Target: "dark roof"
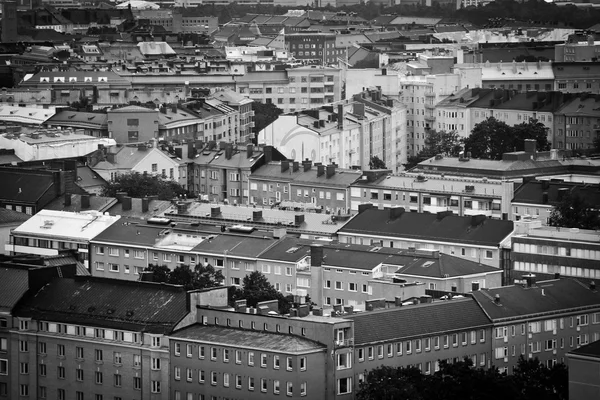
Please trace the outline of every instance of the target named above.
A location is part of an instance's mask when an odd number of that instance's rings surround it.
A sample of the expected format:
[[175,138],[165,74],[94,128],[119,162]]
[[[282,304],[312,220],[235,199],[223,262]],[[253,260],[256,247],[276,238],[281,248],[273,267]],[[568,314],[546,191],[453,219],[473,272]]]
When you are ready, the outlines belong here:
[[396,274],[426,277],[442,278],[462,276],[485,273],[502,273],[500,269],[481,264],[476,262],[449,255],[440,252],[438,258],[434,260],[425,260],[421,259],[417,262],[404,266],[396,271]]
[[600,359],[600,340],[599,340],[586,345],[581,347],[570,352],[569,354],[572,354],[582,356],[586,356]]
[[171,203],[170,201],[162,200],[150,200],[147,213],[142,211],[142,198],[131,198],[131,210],[123,210],[123,203],[113,203],[113,204],[108,211],[110,215],[119,215],[123,217],[141,218],[146,219],[162,213],[170,207]]
[[0,168],[0,182],[2,182],[2,189],[0,192],[0,199],[15,202],[37,202],[49,188],[53,187],[53,176],[50,174],[31,170],[13,169],[8,169]]
[[[545,182],[535,180],[524,183],[517,188],[514,193],[513,202],[543,205],[556,205],[560,203],[559,196],[560,189],[564,189],[573,196],[579,196],[594,208],[600,207],[600,185],[596,184],[587,184],[567,182],[556,182],[552,180]],[[547,201],[544,203],[544,193],[547,193]]]
[[596,62],[552,62],[552,69],[556,80],[565,79],[588,79],[593,76],[597,76],[600,72],[600,65]]
[[352,315],[345,318],[354,320],[354,343],[357,345],[444,333],[487,326],[492,323],[475,301],[469,298],[430,303],[365,312]]
[[65,254],[60,254],[53,256],[48,256],[44,257],[44,262],[45,266],[50,267],[57,267],[76,264],[76,275],[83,276],[89,276],[91,275],[82,262],[78,260],[77,256],[72,253]]
[[23,222],[28,220],[31,216],[31,215],[0,207],[0,224],[13,224],[17,223],[19,224]]
[[213,238],[206,240],[194,247],[193,251],[205,254],[208,253],[225,254],[236,257],[257,257],[265,250],[275,243],[273,237],[251,236],[242,236],[227,234],[221,234]]
[[[560,279],[558,280],[542,281],[529,288],[519,285],[480,290],[472,293],[475,299],[492,320],[520,317],[544,313],[573,310],[593,306],[600,308],[600,294],[599,290],[593,290],[576,279]],[[499,303],[495,302],[495,295],[499,295]]]
[[472,222],[477,222],[477,217],[446,216],[440,220],[436,214],[405,212],[394,219],[390,219],[390,210],[382,210],[370,208],[355,216],[337,232],[350,234],[354,233],[387,237],[391,236],[395,237],[416,239],[490,246],[498,246],[513,230],[514,225],[512,221],[490,219],[486,218],[479,221],[477,225],[473,227]]
[[12,309],[23,295],[25,294],[29,286],[29,274],[27,269],[4,267],[0,267],[0,293],[3,293],[0,297],[0,308],[5,308]]
[[98,196],[90,196],[90,207],[85,209],[81,208],[81,195],[71,194],[71,203],[69,206],[65,205],[65,195],[62,196],[55,199],[44,207],[44,209],[59,211],[64,211],[77,212],[91,210],[103,212],[107,211],[111,206],[117,202],[117,198]]
[[332,176],[328,178],[326,173],[317,178],[317,167],[314,166],[309,170],[305,172],[300,162],[298,171],[293,172],[293,167],[291,162],[287,171],[281,172],[281,162],[271,162],[258,168],[251,174],[251,179],[273,179],[290,181],[294,184],[302,184],[326,186],[336,186],[346,188],[362,176],[360,171],[349,170],[336,168],[335,172]]
[[187,314],[186,293],[183,287],[170,285],[144,282],[132,282],[120,280],[94,277],[78,277],[76,278],[61,278],[55,279],[34,294],[23,300],[15,311],[15,315],[43,320],[90,325],[117,329],[138,330],[155,333],[168,333]]
[[196,324],[177,331],[170,336],[176,338],[195,340],[212,343],[240,347],[248,347],[268,351],[290,353],[300,353],[318,350],[325,350],[326,346],[304,338],[291,335],[286,335],[268,332],[237,329],[218,326],[208,326]]

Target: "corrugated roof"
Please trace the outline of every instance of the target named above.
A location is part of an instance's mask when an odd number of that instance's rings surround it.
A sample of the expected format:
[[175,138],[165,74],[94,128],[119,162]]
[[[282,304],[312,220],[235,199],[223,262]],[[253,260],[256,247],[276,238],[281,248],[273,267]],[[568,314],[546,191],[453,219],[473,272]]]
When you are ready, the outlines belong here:
[[144,282],[133,282],[93,277],[77,277],[73,278],[59,278],[53,280],[33,295],[24,300],[15,311],[15,315],[23,316],[43,320],[90,325],[109,328],[133,330],[142,330],[153,333],[168,333],[187,314],[186,293],[182,287]]
[[475,301],[471,299],[456,299],[449,301],[445,301],[366,312],[355,314],[344,318],[354,320],[354,341],[355,345],[404,339],[407,338],[448,333],[492,325],[490,321]]
[[243,347],[275,352],[293,354],[299,354],[319,350],[326,351],[326,346],[304,338],[291,335],[285,335],[268,332],[237,329],[218,326],[208,326],[196,324],[178,331],[169,336],[176,338],[195,340],[208,343],[245,348]]
[[487,218],[482,221],[476,226],[472,226],[472,217],[448,216],[438,219],[436,214],[405,212],[394,219],[390,219],[390,210],[380,210],[371,208],[364,211],[353,218],[340,229],[338,233],[354,233],[384,237],[392,237],[439,241],[449,243],[460,243],[498,247],[502,241],[512,233],[514,226],[513,221],[491,219]]
[[[547,312],[575,310],[584,307],[594,306],[600,310],[600,291],[591,289],[576,279],[563,279],[558,280],[542,281],[529,288],[519,285],[508,286],[489,289],[483,289],[472,293],[474,298],[492,320],[500,320],[506,318],[524,317]],[[499,302],[495,302],[495,295],[499,295]]]

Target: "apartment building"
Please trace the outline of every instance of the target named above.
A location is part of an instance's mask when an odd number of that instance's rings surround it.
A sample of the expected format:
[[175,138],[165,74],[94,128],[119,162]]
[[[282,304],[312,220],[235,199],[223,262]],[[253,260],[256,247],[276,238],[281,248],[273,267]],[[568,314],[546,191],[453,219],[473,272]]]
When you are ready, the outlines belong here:
[[513,266],[509,281],[521,280],[524,276],[532,273],[537,275],[539,280],[551,279],[557,276],[576,278],[582,281],[588,282],[600,278],[600,269],[597,261],[600,257],[600,237],[596,231],[582,230],[575,228],[566,228],[542,226],[540,220],[534,220],[529,222],[525,221],[526,229],[513,236],[511,258]]
[[352,212],[357,212],[361,204],[369,203],[380,209],[390,208],[400,206],[411,212],[432,213],[449,211],[458,216],[483,215],[490,218],[501,219],[511,219],[511,202],[513,198],[514,182],[505,180],[437,175],[431,175],[420,173],[403,173],[399,175],[390,175],[384,171],[367,171],[363,172],[360,178],[350,185],[350,207]]
[[236,135],[236,141],[243,143],[250,143],[254,138],[253,129],[255,125],[254,120],[254,112],[252,109],[252,105],[253,101],[247,97],[230,90],[220,90],[213,93],[211,97],[218,100],[227,106],[234,109],[238,115],[234,117],[235,121],[239,119],[239,135]]
[[569,182],[565,182],[561,179],[556,178],[544,179],[538,179],[525,177],[522,184],[518,186],[514,193],[514,196],[511,203],[513,219],[518,219],[527,217],[531,217],[539,220],[543,225],[547,225],[553,209],[559,204],[567,194],[585,199],[588,204],[596,210],[600,208],[600,186],[597,184],[592,184]]
[[590,61],[586,62],[556,62],[552,64],[553,73],[555,78],[554,83],[554,90],[564,91],[572,93],[581,93],[585,92],[593,94],[600,94],[600,83],[597,81],[600,76],[600,69],[597,62]]
[[535,275],[529,274],[525,284],[487,289],[473,292],[473,298],[493,322],[492,351],[491,364],[511,374],[521,355],[530,360],[534,356],[549,367],[559,362],[564,362],[567,353],[589,343],[600,339],[600,295],[593,284],[586,285],[575,279],[559,279],[535,282]]
[[236,78],[236,88],[239,93],[247,96],[252,100],[268,104],[273,104],[287,113],[321,106],[325,104],[330,104],[341,100],[342,84],[341,69],[333,67],[325,67],[312,65],[292,68],[282,71],[258,72],[249,72],[242,76]]
[[272,205],[279,204],[280,207],[312,209],[322,210],[327,213],[340,214],[348,214],[350,206],[349,197],[349,186],[360,177],[360,172],[352,170],[340,170],[333,164],[312,166],[312,161],[306,160],[301,163],[297,161],[286,160],[278,163],[271,162],[260,167],[249,176],[250,196],[250,204]]
[[[354,322],[354,345],[353,352],[356,386],[365,379],[365,374],[376,367],[385,366],[393,368],[415,366],[424,374],[428,375],[439,371],[439,360],[446,360],[451,363],[461,360],[466,357],[470,358],[476,367],[488,367],[490,363],[491,324],[485,313],[474,300],[466,298],[372,311],[344,317]],[[408,321],[420,321],[416,323]]]
[[89,269],[89,262],[90,242],[93,238],[118,221],[121,217],[106,215],[100,212],[92,211],[77,213],[49,210],[41,210],[11,232],[10,243],[5,244],[5,251],[10,254],[32,254],[44,256],[58,255],[63,251],[73,250],[77,252],[79,260]]
[[575,151],[573,152],[589,150],[594,148],[594,140],[600,136],[600,110],[599,109],[600,95],[590,96],[584,93],[565,102],[555,113],[553,148]]
[[[481,64],[482,84],[481,88],[490,88],[513,89],[522,92],[531,90],[540,91],[549,91],[554,89],[555,85],[555,80],[553,64],[550,62],[526,62],[518,63],[514,61],[512,62],[500,62],[494,63],[486,62]],[[471,68],[473,64],[456,64],[455,69],[459,71],[465,68]]]
[[291,33],[285,35],[285,47],[296,60],[300,60],[321,65],[337,64],[337,58],[342,56],[342,50],[336,48],[336,34],[328,32],[309,32]]
[[482,215],[475,215],[468,217],[456,216],[447,211],[430,214],[405,211],[404,207],[395,207],[385,210],[376,209],[370,204],[364,204],[359,209],[359,213],[355,216],[338,231],[339,243],[349,243],[368,244],[384,247],[404,249],[412,248],[428,250],[434,250],[505,270],[510,268],[509,258],[507,253],[510,239],[514,232],[513,221],[492,219]]
[[402,147],[406,140],[406,110],[394,99],[381,99],[381,91],[375,90],[345,103],[308,110],[301,113],[282,115],[258,134],[258,142],[275,146],[289,159],[310,160],[328,165],[334,163],[345,169],[368,169],[371,158],[376,156],[394,171],[400,171],[406,155]]
[[169,389],[169,342],[166,336],[187,313],[186,294],[182,287],[138,282],[124,282],[91,277],[55,278],[41,288],[25,296],[12,313],[16,324],[10,331],[11,342],[10,373],[12,384],[10,398],[33,398],[82,399],[90,396],[97,398],[163,399]]

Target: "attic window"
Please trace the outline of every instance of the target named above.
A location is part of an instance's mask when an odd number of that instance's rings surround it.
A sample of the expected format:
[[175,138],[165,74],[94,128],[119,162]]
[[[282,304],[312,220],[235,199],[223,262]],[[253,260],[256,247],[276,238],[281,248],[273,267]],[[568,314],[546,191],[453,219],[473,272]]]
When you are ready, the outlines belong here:
[[49,77],[41,77],[40,80],[40,82],[49,82]]
[[98,77],[98,82],[107,82],[107,77]]
[[69,77],[69,82],[77,82],[77,77]]
[[537,74],[537,72],[534,72],[534,74]]
[[57,83],[55,82],[60,82],[64,83],[65,82],[65,78],[63,77],[54,77],[54,82]]
[[84,77],[84,82],[92,82],[92,77]]
[[523,72],[518,72],[519,75],[523,74],[521,73]]

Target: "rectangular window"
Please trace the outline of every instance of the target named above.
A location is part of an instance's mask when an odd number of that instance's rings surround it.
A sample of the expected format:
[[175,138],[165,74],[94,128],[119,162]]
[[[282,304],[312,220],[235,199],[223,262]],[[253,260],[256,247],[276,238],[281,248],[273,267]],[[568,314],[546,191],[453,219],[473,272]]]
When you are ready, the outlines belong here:
[[342,378],[338,380],[337,385],[337,393],[338,395],[347,394],[352,392],[352,378],[350,377],[345,377],[347,378]]

